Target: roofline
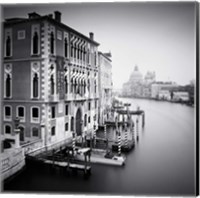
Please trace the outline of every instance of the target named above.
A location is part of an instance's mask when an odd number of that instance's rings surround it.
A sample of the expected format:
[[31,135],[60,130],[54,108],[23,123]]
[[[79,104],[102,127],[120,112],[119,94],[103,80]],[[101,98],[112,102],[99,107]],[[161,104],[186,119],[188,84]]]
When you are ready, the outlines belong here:
[[100,51],[98,51],[98,54],[100,54],[111,62],[113,61],[103,53]]
[[93,40],[92,40],[88,37],[72,28],[68,26],[63,23],[59,22],[54,19],[49,17],[48,15],[43,15],[45,16],[41,16],[37,18],[28,19],[30,18],[23,19],[19,21],[4,21],[3,23],[5,26],[10,25],[21,23],[24,23],[32,21],[45,20],[50,21],[48,22],[54,23],[59,26],[65,28],[66,28],[70,31],[76,34],[81,37],[82,37],[88,41],[96,45],[97,46],[101,45],[97,42]]

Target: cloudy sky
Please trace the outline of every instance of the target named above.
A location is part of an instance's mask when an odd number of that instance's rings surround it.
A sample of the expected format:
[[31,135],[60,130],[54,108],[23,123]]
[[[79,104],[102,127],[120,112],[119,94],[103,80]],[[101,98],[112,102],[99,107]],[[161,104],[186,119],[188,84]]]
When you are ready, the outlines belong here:
[[27,17],[27,13],[35,11],[42,15],[53,13],[56,9],[62,13],[62,22],[88,36],[90,32],[94,32],[94,37],[96,41],[100,43],[99,50],[103,52],[112,51],[113,78],[114,88],[121,88],[123,83],[127,81],[136,64],[144,76],[147,71],[156,71],[156,80],[169,81],[174,81],[180,84],[187,84],[190,80],[195,79],[195,12],[195,6],[194,2],[187,3],[185,2],[165,2],[145,3],[133,2],[131,3],[73,3],[52,5],[48,4],[44,5],[31,5],[5,6],[3,10],[5,18],[14,17]]

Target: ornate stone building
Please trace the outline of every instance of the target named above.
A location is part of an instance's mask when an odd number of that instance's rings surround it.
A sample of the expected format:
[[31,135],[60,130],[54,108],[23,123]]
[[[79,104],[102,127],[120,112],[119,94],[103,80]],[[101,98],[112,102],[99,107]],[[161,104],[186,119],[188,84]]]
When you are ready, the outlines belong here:
[[112,90],[113,86],[112,77],[112,68],[111,53],[103,53],[99,52],[98,54],[99,64],[99,125],[103,125],[105,121],[109,119],[111,115],[112,96]]
[[50,145],[72,136],[72,131],[75,131],[77,136],[85,136],[98,127],[98,110],[97,106],[99,97],[98,92],[98,44],[94,39],[93,33],[88,37],[62,23],[61,20],[61,13],[57,11],[53,14],[42,16],[36,13],[29,13],[27,18],[15,18],[7,19],[4,23],[4,34],[3,41],[4,57],[2,69],[3,89],[3,118],[2,133],[7,140],[12,136],[14,128],[14,121],[16,117],[20,118],[20,143],[22,144],[33,141],[38,139],[42,139],[46,145]]

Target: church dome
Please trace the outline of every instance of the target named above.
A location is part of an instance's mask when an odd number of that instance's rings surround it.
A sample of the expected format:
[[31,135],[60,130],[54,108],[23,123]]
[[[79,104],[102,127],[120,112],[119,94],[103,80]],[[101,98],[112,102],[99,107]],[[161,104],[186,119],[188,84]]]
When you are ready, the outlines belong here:
[[136,65],[133,72],[132,73],[130,77],[130,81],[133,82],[141,82],[143,78],[142,74],[139,70],[138,66]]

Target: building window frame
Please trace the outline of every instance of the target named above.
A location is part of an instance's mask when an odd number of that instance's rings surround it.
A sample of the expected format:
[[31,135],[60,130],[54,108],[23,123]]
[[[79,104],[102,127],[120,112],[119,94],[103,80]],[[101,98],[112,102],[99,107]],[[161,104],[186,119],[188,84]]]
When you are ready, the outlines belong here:
[[56,134],[56,128],[57,127],[53,126],[51,128],[51,136],[55,136]]
[[[40,123],[40,107],[36,106],[32,106],[31,109],[31,113],[30,111],[31,115],[31,123]],[[33,117],[33,109],[38,109],[38,117]]]
[[[12,64],[10,63],[6,63],[8,64],[4,64],[4,98],[10,99],[11,97],[12,99],[12,81],[13,83],[12,78]],[[8,76],[9,78],[9,86],[8,83]]]
[[64,32],[64,42],[62,43],[64,43],[63,47],[64,51],[63,49],[64,53],[64,56],[65,58],[69,58],[69,46],[70,48],[69,39],[69,34],[66,32]]
[[[38,24],[33,24],[31,27],[31,54],[32,56],[37,55],[41,54],[40,53],[40,25]],[[34,52],[35,48],[34,50],[35,41],[34,41],[36,34],[38,38],[37,39],[37,47],[36,51],[37,51],[36,53]]]
[[[41,79],[40,78],[40,62],[31,62],[31,99],[39,99],[40,97],[40,85],[41,87],[40,83]],[[34,81],[37,80],[36,82]]]
[[[13,53],[13,43],[12,30],[10,27],[9,29],[5,29],[4,35],[5,33],[4,42],[4,55],[5,59],[7,57],[12,57]],[[10,40],[10,44],[8,45],[10,45],[9,54],[7,54],[8,50],[7,52],[8,49],[7,42],[8,36]]]
[[56,87],[56,68],[55,63],[51,63],[49,77],[50,91],[50,95],[54,96],[56,93],[57,92]]
[[65,122],[65,132],[68,132],[69,130],[69,123],[67,122]]
[[[56,36],[55,27],[54,26],[50,26],[49,40],[50,44],[49,42],[50,46],[49,44],[50,48],[50,53],[51,55],[55,55],[56,53]],[[53,49],[52,47],[53,44]],[[52,36],[53,34],[53,38]]]
[[65,104],[65,116],[68,116],[69,114],[69,104]]
[[26,38],[26,31],[24,30],[18,30],[17,33],[17,38],[18,40],[22,40]]
[[[5,105],[4,108],[4,121],[12,121],[12,106],[10,105]],[[10,116],[6,115],[6,107],[10,108]]]
[[70,121],[71,129],[70,127],[71,131],[74,131],[74,117],[72,115],[71,119],[71,123]]
[[56,106],[51,106],[51,119],[55,119],[56,117]]
[[[19,119],[20,117],[20,122],[25,122],[26,114],[26,110],[25,106],[19,105],[20,106],[16,106],[16,115]],[[19,115],[19,108],[23,108],[24,117],[23,115],[23,117]]]
[[[8,134],[12,134],[12,125],[7,123],[5,124],[4,125],[4,134]],[[10,132],[8,133],[6,131],[7,129],[5,128],[9,127],[10,128]]]
[[[39,128],[35,126],[31,127],[31,137],[39,137]],[[34,134],[34,129],[37,129],[37,135]]]

